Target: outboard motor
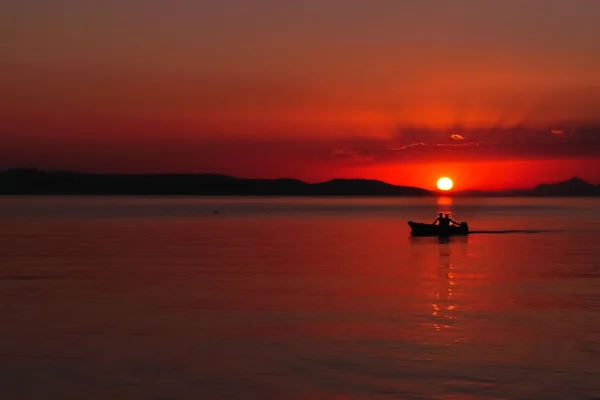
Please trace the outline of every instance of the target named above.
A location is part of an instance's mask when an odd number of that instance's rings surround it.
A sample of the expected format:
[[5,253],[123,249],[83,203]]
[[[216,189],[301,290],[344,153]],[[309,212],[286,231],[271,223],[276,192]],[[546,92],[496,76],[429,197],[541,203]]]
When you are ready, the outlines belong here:
[[467,222],[461,222],[460,225],[460,227],[465,229],[468,230],[468,226]]

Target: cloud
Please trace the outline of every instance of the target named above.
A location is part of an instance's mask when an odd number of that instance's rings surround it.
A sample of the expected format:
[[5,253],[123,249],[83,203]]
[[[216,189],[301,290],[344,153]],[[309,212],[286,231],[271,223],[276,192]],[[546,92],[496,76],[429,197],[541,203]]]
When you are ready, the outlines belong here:
[[450,131],[459,133],[449,134],[447,130],[441,130],[406,127],[398,129],[390,138],[354,138],[337,142],[334,148],[335,158],[350,163],[425,162],[434,161],[470,161],[515,159],[600,158],[600,124],[559,128],[518,126],[508,127],[494,127],[487,129],[470,129],[455,127]]

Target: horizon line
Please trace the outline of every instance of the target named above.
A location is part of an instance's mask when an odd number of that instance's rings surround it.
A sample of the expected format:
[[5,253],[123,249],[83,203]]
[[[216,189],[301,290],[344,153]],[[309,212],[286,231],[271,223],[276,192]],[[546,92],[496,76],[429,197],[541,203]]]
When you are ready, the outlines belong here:
[[600,183],[593,183],[576,176],[560,180],[549,182],[540,182],[531,187],[525,188],[485,189],[468,188],[460,190],[458,189],[452,189],[448,191],[444,191],[437,189],[432,190],[417,186],[398,184],[394,184],[375,178],[331,178],[326,180],[311,182],[296,178],[289,177],[267,178],[249,178],[214,172],[175,172],[163,173],[159,172],[143,173],[117,173],[95,172],[89,172],[78,170],[48,170],[32,167],[17,167],[0,170],[0,176],[12,172],[27,172],[47,174],[72,174],[102,176],[126,177],[171,176],[215,176],[233,179],[251,181],[273,181],[290,180],[300,182],[307,185],[317,185],[335,181],[366,181],[379,182],[393,187],[402,188],[417,189],[426,191],[436,195],[448,195],[474,192],[494,194],[499,194],[505,192],[515,192],[531,190],[543,185],[554,185],[576,180],[598,187],[600,187]]

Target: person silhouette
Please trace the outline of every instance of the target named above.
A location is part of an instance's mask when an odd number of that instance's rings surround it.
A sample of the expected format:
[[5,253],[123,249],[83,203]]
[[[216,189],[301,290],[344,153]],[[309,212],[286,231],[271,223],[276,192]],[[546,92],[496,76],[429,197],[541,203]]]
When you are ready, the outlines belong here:
[[436,225],[436,223],[440,223],[441,225],[441,222],[443,219],[444,218],[442,213],[439,213],[438,217],[432,224],[432,225]]
[[449,214],[446,214],[444,219],[448,221],[447,222],[448,226],[450,226],[450,223],[457,225],[460,225],[460,223],[455,221],[450,218]]
[[447,213],[446,216],[441,218],[439,224],[439,235],[442,236],[449,236],[450,226],[450,219]]

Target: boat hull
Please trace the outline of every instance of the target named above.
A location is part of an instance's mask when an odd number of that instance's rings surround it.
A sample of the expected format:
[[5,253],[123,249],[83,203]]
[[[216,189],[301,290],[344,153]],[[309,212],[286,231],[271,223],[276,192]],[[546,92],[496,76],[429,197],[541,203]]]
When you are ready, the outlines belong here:
[[469,231],[468,225],[465,223],[463,223],[459,226],[454,225],[449,227],[445,232],[437,225],[428,224],[409,221],[408,223],[411,228],[411,236],[435,236],[439,237],[440,236],[444,237],[449,236],[463,236],[468,235]]

